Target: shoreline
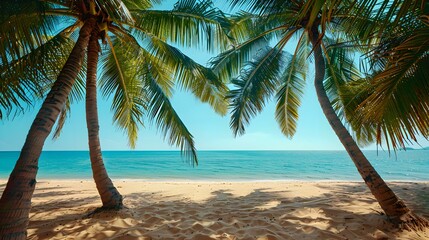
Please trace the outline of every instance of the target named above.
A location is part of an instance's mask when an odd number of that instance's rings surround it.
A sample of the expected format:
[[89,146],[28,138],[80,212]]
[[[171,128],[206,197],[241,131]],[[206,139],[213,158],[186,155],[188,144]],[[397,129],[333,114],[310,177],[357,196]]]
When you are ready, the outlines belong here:
[[[209,182],[168,182],[113,180],[115,185],[124,198],[125,209],[118,212],[104,212],[87,217],[89,213],[102,205],[93,180],[39,179],[32,201],[28,239],[203,239],[219,239],[223,240],[246,239],[270,240],[275,239],[429,239],[429,232],[399,232],[388,222],[381,209],[363,182],[338,181],[332,182],[277,181],[273,182],[233,182],[229,181]],[[427,196],[429,182],[414,182],[389,182],[389,186],[419,215],[429,218],[429,200]],[[0,193],[4,189],[6,181],[0,178]]]
[[[240,183],[364,183],[364,180],[338,180],[322,179],[318,180],[288,179],[260,179],[254,180],[232,179],[225,180],[215,179],[162,179],[140,178],[110,178],[114,182],[128,182],[159,183],[221,183],[225,182]],[[92,182],[94,178],[42,178],[36,179],[37,183],[44,182],[56,181],[69,182],[74,182],[87,181]],[[429,180],[400,180],[383,180],[387,183],[428,183],[429,185]],[[9,178],[0,178],[0,182],[7,182]]]

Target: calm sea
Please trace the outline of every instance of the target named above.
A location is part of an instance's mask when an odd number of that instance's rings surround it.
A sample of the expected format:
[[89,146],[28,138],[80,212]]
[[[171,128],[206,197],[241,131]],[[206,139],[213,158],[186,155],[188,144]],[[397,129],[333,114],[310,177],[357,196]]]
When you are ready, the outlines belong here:
[[[361,180],[353,164],[345,151],[199,151],[199,164],[196,168],[185,162],[179,151],[104,151],[103,156],[108,171],[112,179],[145,179],[158,181],[166,180],[236,181],[275,180],[303,180],[307,181],[322,180]],[[413,150],[415,151],[398,152],[396,156],[384,152],[366,151],[365,153],[381,176],[386,180],[417,181],[429,181],[429,150]],[[38,179],[91,179],[89,155],[87,151],[47,151],[42,153],[39,163]],[[20,152],[10,151],[2,151],[0,155],[0,178],[4,179],[8,177]]]

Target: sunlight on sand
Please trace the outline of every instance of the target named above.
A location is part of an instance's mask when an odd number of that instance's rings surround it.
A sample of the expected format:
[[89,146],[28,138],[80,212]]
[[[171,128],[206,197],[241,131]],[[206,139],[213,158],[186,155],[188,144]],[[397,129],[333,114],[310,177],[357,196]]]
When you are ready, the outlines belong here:
[[[93,182],[88,180],[82,181],[51,180],[39,182],[34,196],[28,232],[29,239],[216,239],[344,239],[429,239],[429,232],[396,232],[380,213],[380,208],[362,183],[336,182],[168,182],[116,181],[116,185],[123,195],[126,208],[118,212],[100,212],[89,218],[87,214],[101,205]],[[429,219],[429,199],[426,194],[429,183],[391,183],[392,189],[418,213]],[[0,190],[5,188],[2,180]]]

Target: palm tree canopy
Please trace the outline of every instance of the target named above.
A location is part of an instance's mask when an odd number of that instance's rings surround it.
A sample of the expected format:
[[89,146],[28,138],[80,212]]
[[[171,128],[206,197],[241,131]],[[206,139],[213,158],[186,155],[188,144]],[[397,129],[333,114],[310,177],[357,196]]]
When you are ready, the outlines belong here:
[[[0,117],[3,109],[8,113],[17,106],[21,106],[22,102],[31,102],[31,94],[36,94],[49,87],[59,71],[72,47],[78,30],[90,15],[96,15],[100,31],[100,37],[105,45],[101,59],[101,70],[100,85],[104,96],[112,100],[112,108],[115,124],[128,134],[130,147],[135,146],[139,126],[143,126],[145,119],[149,119],[165,134],[169,143],[179,146],[193,163],[197,161],[193,138],[169,101],[175,85],[191,92],[200,100],[209,103],[218,114],[226,114],[227,103],[223,96],[227,90],[226,85],[208,68],[196,63],[173,45],[192,46],[197,45],[214,52],[217,47],[224,50],[230,40],[225,33],[225,27],[228,22],[220,11],[213,7],[211,1],[195,1],[183,0],[176,3],[173,10],[153,10],[152,5],[158,1],[141,0],[137,1],[122,0],[66,0],[32,1],[26,0],[30,4],[16,3],[20,6],[10,6],[11,11],[1,17],[0,38],[5,39],[0,47],[1,66]],[[74,87],[68,102],[63,108],[56,133],[58,135],[69,109],[70,101],[82,99],[84,86],[82,77]],[[20,16],[27,17],[24,22]]]
[[[322,48],[326,64],[326,72],[324,85],[337,112],[342,113],[343,106],[340,91],[344,83],[359,78],[359,70],[354,66],[353,57],[353,50],[334,47],[346,40],[345,30],[351,27],[349,22],[357,19],[354,1],[324,1],[312,0],[306,1],[252,0],[246,2],[247,12],[243,11],[231,18],[229,35],[237,41],[233,46],[219,55],[211,61],[214,71],[223,79],[231,79],[235,87],[228,96],[232,102],[230,106],[232,114],[230,125],[235,135],[243,134],[246,126],[252,118],[262,110],[268,100],[274,96],[277,103],[275,117],[283,133],[288,137],[292,137],[296,130],[298,118],[298,109],[301,103],[308,69],[307,64],[312,52],[311,45],[309,39],[314,28],[320,31],[320,37],[318,41]],[[243,1],[230,0],[232,7],[243,5]],[[295,44],[295,49],[290,53],[286,51],[286,47]]]
[[[36,94],[40,91],[41,87],[49,81],[62,66],[65,62],[64,55],[68,53],[73,45],[72,41],[62,36],[50,36],[52,30],[57,22],[54,18],[42,16],[46,9],[46,4],[36,1],[25,0],[20,2],[14,1],[2,2],[0,9],[0,72],[0,119],[8,115],[17,107],[22,111],[24,103],[31,103],[31,94]],[[47,68],[39,68],[40,64],[45,65]]]
[[429,4],[424,1],[405,1],[401,3],[395,1],[390,5],[382,6],[374,11],[373,15],[379,16],[378,21],[384,23],[380,28],[385,30],[381,33],[375,30],[373,35],[378,36],[378,40],[372,50],[366,55],[369,62],[368,76],[360,81],[363,84],[352,84],[344,97],[348,102],[347,107],[349,112],[357,112],[350,121],[360,137],[369,141],[375,140],[378,144],[386,143],[388,148],[393,147],[393,149],[404,148],[406,143],[417,142],[417,136],[429,137],[429,120],[428,116],[429,108],[429,75],[427,69],[429,62]]

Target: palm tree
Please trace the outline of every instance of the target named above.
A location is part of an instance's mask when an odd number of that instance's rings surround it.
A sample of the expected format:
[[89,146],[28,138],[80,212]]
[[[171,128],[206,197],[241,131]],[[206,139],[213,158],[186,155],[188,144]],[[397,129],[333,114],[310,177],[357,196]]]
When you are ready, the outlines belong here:
[[103,209],[118,209],[122,207],[122,196],[115,187],[108,175],[102,158],[101,147],[99,137],[99,124],[97,106],[97,92],[96,83],[97,77],[96,73],[100,47],[98,41],[100,30],[97,25],[94,29],[90,38],[87,50],[87,67],[86,90],[86,116],[88,135],[91,166],[95,183],[103,204]]
[[[171,144],[178,145],[192,163],[198,163],[193,138],[169,101],[176,79],[182,88],[189,90],[199,99],[210,104],[219,113],[226,114],[226,102],[223,97],[226,88],[208,68],[201,66],[172,46],[168,42],[189,46],[209,39],[208,44],[201,44],[208,49],[213,51],[212,40],[221,46],[228,41],[217,19],[223,17],[220,12],[213,8],[211,2],[179,1],[173,11],[146,10],[151,7],[150,1],[119,1],[52,0],[52,1],[31,1],[32,7],[6,16],[4,24],[10,21],[16,34],[10,36],[2,31],[2,36],[9,36],[2,47],[2,76],[18,76],[23,79],[33,75],[26,71],[40,71],[40,77],[49,80],[53,75],[57,78],[45,100],[30,130],[19,158],[0,200],[0,235],[4,238],[25,238],[32,195],[34,191],[39,157],[45,140],[51,131],[56,119],[60,116],[58,134],[64,120],[72,97],[78,97],[82,90],[82,84],[74,84],[80,73],[85,54],[85,49],[88,49],[87,72],[87,118],[91,160],[96,184],[102,198],[103,207],[116,208],[122,206],[122,198],[113,185],[108,177],[102,161],[98,137],[98,119],[96,109],[96,87],[95,83],[99,49],[98,38],[109,44],[109,48],[101,60],[102,68],[101,88],[106,96],[114,95],[112,107],[116,124],[128,133],[130,145],[134,146],[137,136],[138,126],[142,124],[145,115],[159,127]],[[58,76],[50,65],[45,67],[41,61],[25,67],[27,59],[37,60],[36,53],[48,55],[45,59],[56,53],[65,53],[67,49],[60,44],[58,39],[69,41],[77,28],[81,28],[75,45],[69,55],[67,61]],[[21,16],[31,15],[40,22],[58,19],[75,19],[68,25],[60,25],[61,29],[52,37],[48,35],[54,31],[41,24],[34,25],[16,20]],[[21,40],[23,46],[12,45],[17,39]],[[16,91],[11,91],[11,95],[18,96]],[[21,9],[16,3],[12,8]],[[34,84],[40,84],[35,76]],[[4,105],[10,108],[14,104]],[[10,82],[15,79],[5,79]]]
[[44,101],[30,129],[20,155],[7,183],[0,200],[0,236],[5,239],[26,239],[26,228],[28,224],[28,216],[31,206],[31,198],[35,188],[36,182],[35,178],[38,170],[38,161],[44,142],[51,130],[59,113],[63,106],[71,90],[71,87],[81,67],[84,57],[86,47],[92,30],[96,24],[96,19],[92,17],[85,22],[80,31],[79,37],[65,64],[51,90]]
[[[315,75],[314,83],[319,103],[329,123],[353,161],[359,173],[389,219],[400,227],[421,229],[428,226],[427,220],[413,214],[403,201],[396,196],[371,165],[345,127],[341,120],[344,116],[344,108],[341,93],[342,86],[347,82],[359,79],[361,75],[354,65],[350,49],[334,47],[345,41],[356,40],[357,36],[346,35],[352,27],[351,22],[369,22],[366,18],[358,17],[354,1],[329,1],[311,0],[305,1],[251,0],[245,2],[250,12],[242,12],[236,16],[232,17],[230,34],[238,43],[212,60],[213,68],[222,78],[232,79],[235,89],[231,90],[229,96],[231,103],[231,120],[230,125],[235,135],[244,134],[246,126],[252,117],[260,112],[269,98],[275,94],[277,100],[276,119],[283,133],[290,138],[294,135],[298,118],[298,110],[307,72],[307,58],[311,54],[314,59]],[[293,36],[298,40],[293,54],[289,54],[283,50]],[[235,7],[244,3],[238,0],[231,0],[231,6]]]

